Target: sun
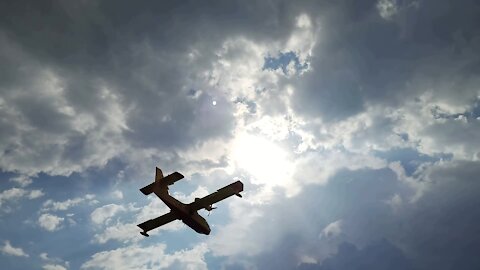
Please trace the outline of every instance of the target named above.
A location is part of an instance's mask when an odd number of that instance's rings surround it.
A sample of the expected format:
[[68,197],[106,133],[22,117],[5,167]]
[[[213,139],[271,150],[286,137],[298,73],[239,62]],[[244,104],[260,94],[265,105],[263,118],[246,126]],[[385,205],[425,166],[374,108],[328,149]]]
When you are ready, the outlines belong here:
[[243,133],[235,140],[232,155],[236,167],[244,170],[253,176],[251,180],[254,184],[283,185],[288,181],[291,176],[293,167],[291,162],[289,162],[287,152],[279,146],[266,138],[259,136]]

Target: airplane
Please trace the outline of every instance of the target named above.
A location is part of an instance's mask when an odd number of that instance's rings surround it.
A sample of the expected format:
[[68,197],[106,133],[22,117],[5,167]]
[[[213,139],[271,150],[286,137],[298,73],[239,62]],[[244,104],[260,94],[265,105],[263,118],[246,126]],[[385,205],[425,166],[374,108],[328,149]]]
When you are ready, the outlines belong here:
[[208,223],[203,217],[198,214],[198,210],[204,209],[210,212],[215,209],[212,205],[233,195],[235,195],[241,198],[243,196],[239,193],[243,191],[243,184],[241,181],[237,181],[222,188],[213,193],[201,198],[196,198],[192,203],[186,204],[179,201],[170,195],[168,191],[168,186],[185,177],[177,171],[165,177],[164,178],[161,169],[156,167],[155,181],[139,190],[145,195],[148,195],[154,193],[170,208],[170,212],[156,218],[147,221],[137,225],[139,227],[144,231],[139,233],[146,237],[150,236],[147,232],[178,219],[198,233],[208,235],[210,234],[211,230]]

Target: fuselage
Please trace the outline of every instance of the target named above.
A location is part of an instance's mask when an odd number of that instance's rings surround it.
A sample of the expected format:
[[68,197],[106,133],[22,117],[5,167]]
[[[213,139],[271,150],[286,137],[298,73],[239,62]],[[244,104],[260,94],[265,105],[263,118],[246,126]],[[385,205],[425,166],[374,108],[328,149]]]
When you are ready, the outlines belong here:
[[209,235],[211,230],[207,222],[203,217],[198,214],[198,212],[191,209],[190,205],[182,203],[173,197],[169,194],[167,189],[158,189],[154,188],[154,193],[170,208],[173,213],[175,213],[182,222],[197,232],[202,234]]

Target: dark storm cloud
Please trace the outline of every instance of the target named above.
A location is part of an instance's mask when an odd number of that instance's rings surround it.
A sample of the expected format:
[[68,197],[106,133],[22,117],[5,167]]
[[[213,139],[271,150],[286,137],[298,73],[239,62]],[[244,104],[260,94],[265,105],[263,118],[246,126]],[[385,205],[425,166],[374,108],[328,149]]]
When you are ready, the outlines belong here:
[[[120,155],[128,145],[143,148],[157,148],[161,150],[183,149],[209,138],[229,136],[234,124],[231,103],[219,96],[216,107],[211,106],[212,88],[200,75],[208,71],[224,41],[229,37],[246,36],[256,40],[285,39],[297,12],[293,9],[267,2],[249,5],[242,2],[219,3],[212,5],[195,1],[180,5],[176,2],[153,3],[144,1],[134,3],[113,1],[66,2],[58,1],[37,2],[6,1],[0,4],[1,90],[2,137],[1,144],[2,151],[7,154],[1,166],[8,170],[17,170],[30,173],[41,171],[64,174],[90,166],[102,165],[111,158]],[[36,165],[27,156],[44,158],[45,163],[58,163],[63,159],[79,165],[64,164],[66,169],[60,170],[48,165]],[[104,145],[102,157],[93,158],[96,146],[89,150],[87,145]],[[203,91],[198,98],[190,98],[188,93],[191,88],[199,88]]]
[[377,8],[377,1],[364,1],[354,4],[348,1],[349,5],[339,4],[318,16],[316,21],[320,31],[319,37],[311,62],[313,71],[298,81],[298,90],[294,96],[294,107],[300,113],[315,117],[319,116],[326,121],[340,120],[365,110],[365,106],[373,104],[382,104],[388,106],[397,106],[430,90],[434,92],[436,100],[445,100],[453,104],[463,104],[467,102],[473,102],[477,94],[476,87],[478,80],[475,79],[480,61],[478,21],[479,4],[475,1],[458,2],[452,1],[390,1],[398,6],[398,12],[388,20],[381,17]]
[[[292,269],[300,265],[299,269],[476,269],[480,266],[476,253],[480,244],[477,229],[480,224],[480,212],[477,206],[480,202],[478,197],[480,166],[478,162],[459,161],[450,163],[440,162],[424,171],[420,168],[418,181],[425,181],[429,183],[424,195],[415,202],[409,202],[412,191],[405,183],[399,180],[388,170],[343,171],[334,176],[325,187],[312,187],[295,197],[282,199],[265,209],[264,216],[251,226],[254,230],[246,241],[254,241],[259,245],[266,244],[264,251],[256,256],[254,265],[262,265],[262,269]],[[341,219],[340,232],[330,236],[322,232],[328,224]],[[388,202],[397,193],[402,199],[396,206]],[[301,263],[304,256],[317,260],[318,263],[307,262]]]
[[338,270],[342,269],[361,270],[365,270],[369,269],[374,270],[386,269],[407,270],[414,269],[409,261],[405,257],[401,250],[394,246],[386,240],[382,240],[371,244],[360,250],[353,244],[346,242],[339,245],[337,254],[336,255],[326,259],[321,265],[310,263],[304,263],[298,266],[299,270]]
[[[261,269],[270,269],[279,266],[283,269],[293,269],[300,264],[302,257],[306,256],[319,260],[325,259],[329,254],[334,253],[338,241],[352,241],[356,244],[364,245],[381,236],[377,234],[373,227],[392,224],[390,207],[386,202],[397,192],[404,194],[410,194],[409,188],[400,183],[389,169],[375,170],[341,171],[333,177],[326,186],[312,185],[296,196],[287,199],[280,193],[275,193],[275,199],[268,205],[261,208],[263,215],[248,226],[248,234],[241,239],[246,243],[255,243],[255,248],[262,251],[248,259],[254,261],[253,265],[262,265]],[[324,236],[322,232],[328,225],[341,219],[341,233],[337,236]],[[380,216],[388,220],[377,220]],[[252,251],[244,250],[247,254]],[[244,219],[248,217],[240,217]]]
[[480,200],[478,196],[480,173],[480,163],[464,161],[459,162],[440,164],[429,169],[425,178],[433,182],[430,190],[411,209],[407,209],[399,222],[400,226],[404,226],[405,230],[391,231],[392,235],[397,234],[400,243],[407,246],[406,251],[408,256],[412,258],[421,269],[477,269],[480,265],[480,261],[475,253],[480,246],[480,238],[478,234],[478,228],[480,224],[480,211],[478,207]]
[[[335,4],[325,2],[295,4],[278,2],[250,4],[239,2],[220,3],[216,5],[194,2],[183,5],[173,2],[152,3],[100,2],[2,2],[0,23],[2,52],[1,85],[3,104],[2,109],[2,150],[13,157],[3,165],[15,171],[15,162],[26,150],[21,148],[29,141],[36,140],[47,150],[66,152],[61,158],[71,159],[80,163],[85,156],[64,149],[81,149],[81,144],[70,145],[74,138],[95,137],[92,141],[98,142],[111,136],[116,138],[116,144],[124,143],[143,148],[158,147],[165,150],[188,147],[209,138],[229,136],[234,124],[231,104],[226,102],[210,110],[198,111],[205,101],[189,98],[189,90],[201,88],[204,92],[203,99],[208,99],[212,87],[199,75],[209,70],[222,43],[229,37],[243,36],[260,43],[287,40],[297,17],[302,12],[310,15],[315,29],[319,29],[319,37],[310,62],[312,69],[297,81],[292,104],[297,112],[329,121],[340,120],[363,111],[366,105],[374,103],[395,104],[433,88],[439,99],[461,104],[475,96],[474,75],[478,65],[476,29],[472,24],[478,4],[464,5],[449,5],[445,2],[420,1],[416,6],[407,1],[400,3],[399,11],[389,21],[381,17],[374,1],[362,2],[342,1]],[[62,91],[45,96],[38,88],[54,87],[39,84],[49,76]],[[80,129],[75,121],[80,115],[88,119],[88,128]],[[51,135],[63,143],[60,149],[41,137]],[[60,110],[56,97],[72,110],[73,115]],[[123,150],[110,150],[110,156],[98,162],[103,163]],[[113,121],[121,121],[120,130],[107,126]],[[38,146],[32,146],[31,150],[45,156]],[[33,138],[24,131],[32,127]],[[108,107],[108,103],[119,108],[115,111]],[[121,113],[121,120],[111,117]],[[102,89],[108,89],[108,94],[102,94]],[[451,95],[453,88],[459,94]]]

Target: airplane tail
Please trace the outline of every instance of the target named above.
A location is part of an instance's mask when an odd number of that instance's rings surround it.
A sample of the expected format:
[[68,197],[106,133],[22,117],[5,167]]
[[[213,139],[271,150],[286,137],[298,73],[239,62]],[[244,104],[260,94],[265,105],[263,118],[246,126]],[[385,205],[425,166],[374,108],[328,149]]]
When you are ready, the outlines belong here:
[[184,176],[177,172],[175,172],[163,178],[163,174],[161,170],[157,166],[156,168],[155,181],[152,183],[140,189],[140,190],[144,195],[148,195],[152,193],[153,192],[155,187],[157,187],[161,190],[165,189],[168,190],[168,186],[173,184],[175,182],[183,178]]
[[157,166],[156,168],[155,181],[156,183],[161,182],[159,181],[163,178],[163,174],[161,170],[161,168],[160,170]]

